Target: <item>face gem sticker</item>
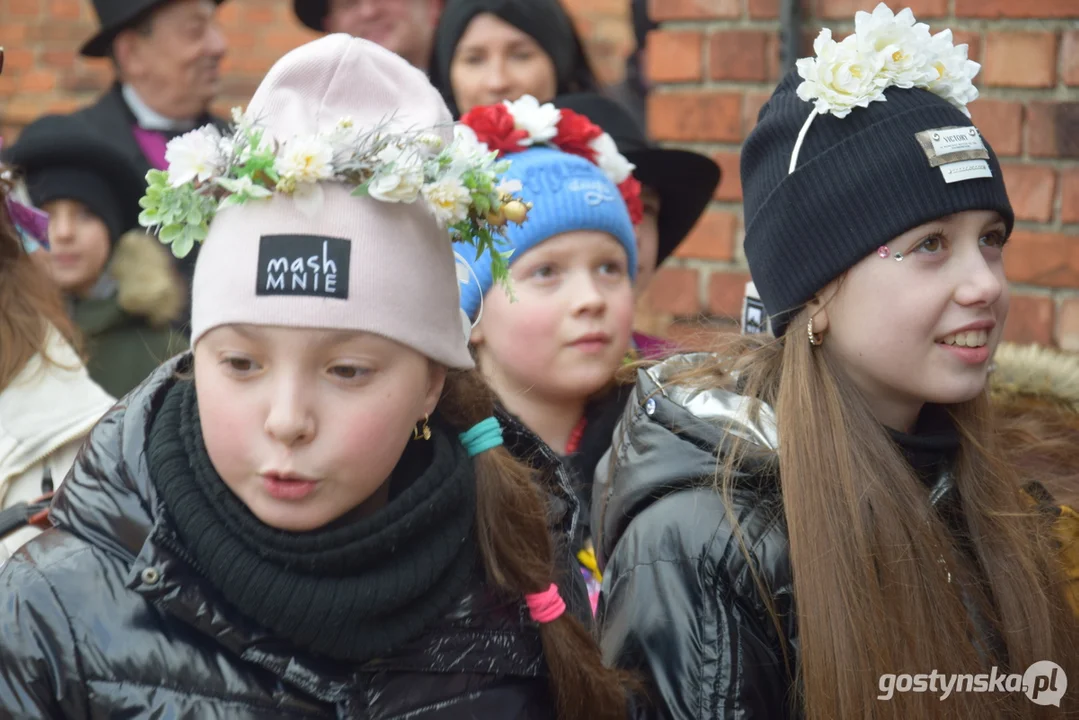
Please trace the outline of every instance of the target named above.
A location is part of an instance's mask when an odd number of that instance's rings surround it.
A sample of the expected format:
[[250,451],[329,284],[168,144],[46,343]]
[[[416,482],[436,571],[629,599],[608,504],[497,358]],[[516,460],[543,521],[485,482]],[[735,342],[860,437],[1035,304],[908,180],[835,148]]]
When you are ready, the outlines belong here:
[[312,235],[283,234],[279,235],[265,235],[260,238],[256,286],[256,296],[284,295],[348,299],[351,241],[347,239]]

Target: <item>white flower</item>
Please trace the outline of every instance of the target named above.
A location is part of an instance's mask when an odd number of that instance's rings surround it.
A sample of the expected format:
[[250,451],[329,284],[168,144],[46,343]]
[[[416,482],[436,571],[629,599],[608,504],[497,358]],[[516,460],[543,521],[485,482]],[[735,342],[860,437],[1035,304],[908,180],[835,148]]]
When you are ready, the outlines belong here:
[[832,40],[831,31],[825,27],[813,43],[816,57],[799,59],[796,64],[798,72],[804,81],[797,87],[797,95],[804,101],[814,100],[817,113],[831,113],[840,118],[846,117],[854,107],[866,107],[872,102],[885,100],[884,89],[890,82],[883,72],[884,58],[882,53],[859,53],[857,35],[850,35],[839,44]]
[[520,141],[521,145],[526,146],[548,142],[557,136],[557,126],[561,118],[561,111],[550,103],[540,104],[536,98],[530,95],[525,95],[515,101],[503,101],[514,119],[515,128],[524,130],[528,133],[529,137]]
[[394,145],[388,145],[376,155],[379,165],[374,177],[368,185],[368,195],[385,202],[399,202],[412,203],[417,198],[424,183],[424,168],[423,159],[415,149],[403,149]]
[[521,181],[516,179],[502,180],[496,188],[497,192],[509,195],[516,193],[521,192],[523,188]]
[[477,136],[473,129],[467,125],[458,123],[454,127],[454,139],[449,151],[456,157],[478,162],[490,154],[489,146],[479,141]]
[[275,162],[274,168],[282,178],[301,183],[310,183],[332,178],[333,174],[332,164],[334,155],[333,148],[323,138],[311,136],[299,136],[291,139],[285,144]]
[[966,106],[978,98],[979,93],[972,81],[980,70],[980,64],[968,59],[968,46],[964,44],[954,46],[951,31],[947,29],[931,37],[928,48],[932,58],[931,65],[934,77],[928,84],[929,90],[945,99],[962,111],[969,117],[970,113]]
[[220,132],[213,125],[208,125],[175,138],[168,143],[166,151],[166,160],[168,164],[169,185],[176,187],[193,181],[204,182],[223,171],[225,159],[222,149]]
[[609,134],[603,133],[589,143],[590,147],[595,151],[596,164],[614,184],[619,185],[627,179],[635,168],[618,150],[616,144]]
[[426,185],[422,189],[422,194],[441,226],[446,227],[457,223],[467,218],[472,200],[471,193],[457,177],[444,177],[436,182]]
[[871,14],[860,10],[855,17],[855,33],[860,53],[881,53],[884,64],[883,72],[890,84],[902,88],[923,87],[936,76],[931,67],[929,49],[930,34],[928,24],[917,23],[910,9],[904,9],[896,16],[885,3],[880,3]]

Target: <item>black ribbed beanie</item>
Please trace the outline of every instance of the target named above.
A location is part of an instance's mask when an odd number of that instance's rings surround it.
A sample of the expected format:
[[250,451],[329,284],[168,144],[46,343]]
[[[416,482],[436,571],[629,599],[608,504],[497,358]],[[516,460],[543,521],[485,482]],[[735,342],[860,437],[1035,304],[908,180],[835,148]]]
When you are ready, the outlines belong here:
[[992,177],[945,183],[940,167],[934,167],[915,135],[922,131],[952,127],[971,128],[973,122],[949,102],[925,89],[888,88],[885,101],[854,108],[845,118],[818,114],[807,132],[793,173],[788,174],[790,160],[799,132],[814,106],[795,94],[801,79],[795,71],[786,77],[761,110],[757,124],[742,148],[741,167],[746,231],[744,247],[751,274],[777,338],[784,333],[791,317],[827,284],[882,245],[913,228],[936,219],[967,210],[995,210],[1003,216],[1010,234],[1014,220],[997,157],[985,141]]

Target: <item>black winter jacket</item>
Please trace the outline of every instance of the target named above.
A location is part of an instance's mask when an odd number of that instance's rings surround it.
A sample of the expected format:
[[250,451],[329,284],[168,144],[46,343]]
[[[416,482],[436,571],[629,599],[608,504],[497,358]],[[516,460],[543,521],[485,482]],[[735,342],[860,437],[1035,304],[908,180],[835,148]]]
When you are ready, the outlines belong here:
[[[731,508],[741,527],[744,540],[779,617],[788,657],[727,517],[723,499],[712,483],[735,434],[769,451],[778,447],[773,413],[765,407],[755,423],[747,417],[747,398],[726,390],[697,391],[669,383],[669,379],[708,356],[681,355],[639,372],[635,391],[616,430],[611,451],[596,470],[592,527],[604,580],[597,618],[605,663],[641,672],[653,697],[656,716],[681,720],[800,717],[795,697],[799,642],[795,618],[789,546],[773,452],[753,456],[740,465]],[[929,485],[929,499],[938,512],[949,514],[959,507],[958,491],[947,465],[919,468]]]
[[[522,602],[498,596],[479,578],[441,624],[391,655],[356,667],[315,658],[266,632],[241,615],[160,540],[172,529],[148,474],[145,447],[148,429],[175,374],[177,359],[167,363],[102,419],[58,492],[51,517],[57,526],[22,548],[0,570],[0,717],[39,720],[46,718],[182,718],[199,719],[342,718],[436,720],[463,718],[553,718],[539,632]],[[575,519],[555,518],[556,525],[571,533]]]

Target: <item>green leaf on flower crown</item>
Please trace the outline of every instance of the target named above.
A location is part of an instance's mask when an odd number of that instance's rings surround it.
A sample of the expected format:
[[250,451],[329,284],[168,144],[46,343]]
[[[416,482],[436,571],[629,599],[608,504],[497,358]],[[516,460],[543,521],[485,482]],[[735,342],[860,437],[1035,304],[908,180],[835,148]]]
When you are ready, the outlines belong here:
[[172,251],[175,257],[182,258],[189,254],[194,245],[194,239],[184,231],[172,244]]
[[367,181],[358,186],[351,192],[351,196],[358,197],[364,197],[369,195],[369,187],[370,181]]
[[492,210],[492,205],[488,195],[481,193],[472,193],[472,204],[478,214],[482,217]]
[[164,244],[171,244],[177,239],[182,232],[183,226],[179,224],[169,224],[163,226],[158,236],[160,241]]
[[148,208],[140,212],[138,219],[139,225],[145,228],[152,228],[160,224],[160,216],[156,208]]

